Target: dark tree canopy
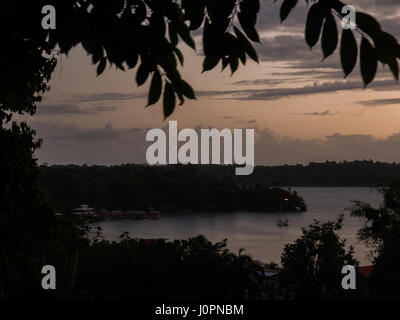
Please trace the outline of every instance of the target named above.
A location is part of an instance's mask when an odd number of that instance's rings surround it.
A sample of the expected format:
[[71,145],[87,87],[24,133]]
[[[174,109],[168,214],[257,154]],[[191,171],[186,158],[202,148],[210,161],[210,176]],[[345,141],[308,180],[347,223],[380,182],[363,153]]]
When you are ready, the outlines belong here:
[[354,252],[352,247],[346,250],[346,242],[339,237],[337,231],[341,229],[343,221],[343,215],[335,222],[331,222],[321,223],[317,221],[307,227],[302,229],[302,236],[296,239],[294,243],[285,245],[281,259],[282,269],[279,276],[281,284],[285,290],[284,294],[287,298],[304,299],[342,299],[351,297],[352,293],[344,291],[341,285],[341,270],[344,265],[359,265],[353,256]]
[[[195,93],[191,87],[181,76],[178,70],[179,66],[184,64],[184,57],[178,46],[181,41],[195,50],[194,32],[201,29],[204,56],[203,71],[214,69],[221,61],[223,70],[229,66],[233,74],[242,62],[244,66],[248,58],[258,62],[257,54],[251,42],[261,42],[255,25],[261,8],[259,0],[119,0],[110,1],[88,0],[3,0],[0,6],[1,35],[3,43],[7,44],[0,54],[0,65],[3,75],[0,80],[0,93],[1,119],[5,118],[7,112],[28,112],[32,114],[45,91],[56,63],[55,57],[58,53],[65,54],[80,43],[96,65],[98,76],[104,71],[107,65],[115,65],[118,69],[125,70],[138,66],[135,80],[139,86],[150,80],[148,105],[152,105],[162,98],[165,118],[172,114],[177,102],[183,104],[185,99],[195,99]],[[372,16],[357,11],[357,32],[361,34],[361,44],[359,49],[353,31],[343,29],[340,46],[341,63],[345,76],[352,72],[359,57],[362,77],[366,86],[375,78],[378,61],[389,66],[397,80],[399,71],[397,60],[400,56],[399,44],[395,38],[381,29],[380,25]],[[306,1],[310,6],[306,26],[305,37],[308,45],[313,48],[321,38],[322,50],[325,58],[333,53],[338,46],[339,38],[335,16],[341,17],[342,2],[335,0]],[[40,24],[44,15],[40,12],[44,5],[53,5],[56,10],[56,30],[44,30]],[[298,3],[298,0],[283,0],[280,11],[281,21],[285,20]]]
[[355,216],[363,218],[364,222],[364,226],[358,232],[359,239],[364,241],[372,247],[374,259],[374,269],[372,273],[370,282],[371,295],[373,298],[386,299],[399,299],[400,295],[398,289],[400,282],[400,258],[399,254],[400,246],[400,182],[396,180],[379,189],[383,197],[383,201],[379,208],[375,208],[368,204],[359,202],[355,202],[351,213]]

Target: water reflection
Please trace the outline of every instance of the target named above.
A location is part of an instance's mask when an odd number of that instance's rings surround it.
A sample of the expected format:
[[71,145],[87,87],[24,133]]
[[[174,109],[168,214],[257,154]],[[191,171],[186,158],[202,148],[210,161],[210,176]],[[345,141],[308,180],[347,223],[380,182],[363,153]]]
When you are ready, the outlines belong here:
[[[284,245],[293,241],[301,234],[301,228],[311,224],[315,218],[323,222],[333,220],[341,213],[345,213],[345,208],[350,207],[352,199],[367,202],[375,206],[379,205],[382,197],[374,190],[369,188],[353,187],[324,188],[308,187],[296,187],[295,189],[305,200],[308,206],[308,211],[304,213],[270,213],[248,212],[214,213],[162,214],[162,218],[158,221],[148,220],[130,220],[108,221],[100,224],[103,229],[104,236],[108,239],[116,240],[122,232],[129,232],[131,237],[150,238],[166,238],[170,240],[188,238],[202,233],[213,242],[228,238],[228,248],[237,251],[241,248],[246,248],[246,252],[259,260],[266,262],[274,261],[279,262]],[[357,241],[356,236],[357,231],[363,223],[359,218],[351,217],[346,212],[344,226],[340,233],[347,239],[347,243],[354,246],[357,259],[363,264],[368,264],[367,255],[368,251],[364,244]],[[289,219],[289,227],[278,227],[276,222],[280,219]]]

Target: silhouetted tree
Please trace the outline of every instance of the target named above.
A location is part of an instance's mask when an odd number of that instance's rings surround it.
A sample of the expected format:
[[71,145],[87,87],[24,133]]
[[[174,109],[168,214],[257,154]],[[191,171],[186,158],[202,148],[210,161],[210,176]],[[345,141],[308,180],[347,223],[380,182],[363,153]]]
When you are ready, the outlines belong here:
[[[73,47],[81,44],[97,66],[97,74],[101,74],[108,63],[122,70],[138,67],[135,82],[140,86],[151,78],[148,105],[156,103],[163,93],[164,116],[168,117],[174,110],[177,98],[183,104],[185,98],[195,99],[195,94],[190,85],[182,79],[177,66],[184,63],[184,56],[178,47],[180,39],[193,49],[197,48],[192,34],[201,28],[204,58],[203,71],[211,70],[221,62],[224,70],[228,65],[233,73],[238,69],[239,63],[246,64],[247,57],[258,62],[257,54],[250,42],[260,42],[256,24],[260,9],[260,0],[181,0],[120,0],[110,1],[88,0],[8,0],[0,2],[1,40],[8,45],[0,52],[0,69],[3,74],[0,87],[0,101],[3,111],[24,112],[33,112],[38,101],[45,90],[55,65],[56,48],[62,54],[68,54]],[[357,11],[357,30],[362,36],[360,48],[360,63],[363,80],[366,86],[375,78],[378,61],[389,66],[397,80],[399,72],[397,59],[400,55],[399,43],[392,35],[382,30],[380,25],[372,16]],[[323,57],[331,55],[338,46],[338,31],[334,16],[342,17],[343,2],[335,0],[307,1],[314,3],[310,8],[307,18],[305,36],[307,44],[313,48],[321,38]],[[346,76],[354,69],[358,55],[358,46],[352,30],[343,30],[340,53],[343,70]],[[41,12],[43,5],[54,5],[57,14],[56,29],[44,30],[41,25],[43,16]],[[284,21],[297,4],[298,0],[283,0],[279,17]],[[13,94],[18,87],[18,95]]]
[[71,271],[69,258],[84,239],[81,238],[82,233],[75,225],[64,219],[57,218],[54,214],[54,210],[45,199],[44,195],[39,186],[37,177],[39,172],[36,161],[33,157],[33,152],[40,142],[32,140],[33,131],[25,124],[18,125],[14,123],[9,129],[0,129],[0,143],[1,147],[0,166],[1,170],[0,193],[0,298],[14,298],[29,297],[33,299],[47,296],[45,291],[41,289],[41,268],[47,264],[55,265],[60,275],[58,281],[60,288],[53,296],[62,296],[63,288],[68,288],[69,280],[62,276]]
[[341,299],[352,295],[347,291],[343,290],[341,283],[343,276],[341,272],[343,266],[348,265],[356,266],[358,263],[353,256],[353,248],[346,249],[345,240],[340,239],[336,231],[340,230],[342,226],[343,218],[342,216],[335,222],[321,223],[317,221],[303,229],[303,235],[291,244],[287,244],[281,257],[282,269],[279,275],[280,283],[284,297],[292,299]]
[[365,224],[363,228],[358,233],[360,240],[366,241],[373,249],[374,260],[373,258],[374,268],[369,281],[371,294],[371,298],[400,299],[399,289],[400,283],[400,218],[400,181],[389,183],[386,187],[381,188],[380,191],[383,196],[383,202],[379,208],[374,208],[368,204],[357,202],[356,201],[352,209],[352,215],[364,218]]

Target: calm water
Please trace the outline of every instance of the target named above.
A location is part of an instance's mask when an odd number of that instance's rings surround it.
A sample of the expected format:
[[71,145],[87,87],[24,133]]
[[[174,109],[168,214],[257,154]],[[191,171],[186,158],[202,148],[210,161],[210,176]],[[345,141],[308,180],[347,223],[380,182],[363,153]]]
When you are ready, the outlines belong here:
[[[284,244],[293,242],[301,233],[301,228],[311,224],[315,218],[321,221],[333,220],[341,213],[345,213],[345,219],[344,226],[340,233],[347,240],[348,244],[354,246],[357,259],[363,264],[368,264],[369,260],[367,256],[368,250],[363,243],[357,242],[356,233],[362,224],[360,219],[349,216],[344,209],[350,206],[352,200],[359,200],[378,206],[382,197],[374,190],[369,188],[351,187],[326,188],[312,187],[293,187],[305,200],[308,206],[308,211],[304,213],[265,213],[243,212],[219,213],[163,214],[161,219],[157,221],[151,220],[141,220],[137,221],[131,220],[105,221],[100,224],[103,229],[103,233],[106,239],[115,240],[122,232],[129,232],[131,237],[148,238],[166,238],[170,240],[187,238],[202,234],[213,242],[228,238],[228,248],[236,251],[242,248],[246,248],[246,252],[256,259],[266,262],[273,261],[279,263]],[[280,219],[288,219],[290,224],[288,227],[280,228],[275,223]]]

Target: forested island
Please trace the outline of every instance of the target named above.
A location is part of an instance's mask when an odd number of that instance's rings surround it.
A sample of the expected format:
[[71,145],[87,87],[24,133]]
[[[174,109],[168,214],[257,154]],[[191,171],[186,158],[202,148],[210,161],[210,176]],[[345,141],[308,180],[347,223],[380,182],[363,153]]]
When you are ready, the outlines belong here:
[[[40,183],[56,211],[69,214],[76,206],[86,202],[98,210],[126,210],[137,209],[146,210],[151,207],[166,212],[227,211],[250,211],[271,212],[296,211],[301,212],[307,210],[305,202],[295,191],[287,190],[263,184],[240,184],[233,175],[217,175],[211,172],[203,172],[199,166],[186,165],[160,166],[153,166],[133,164],[115,166],[87,166],[67,165],[41,166]],[[220,170],[225,170],[221,165]]]
[[57,211],[71,212],[74,207],[82,203],[88,203],[98,209],[114,210],[145,209],[153,207],[163,211],[233,211],[237,210],[254,211],[306,211],[306,205],[301,197],[295,192],[284,190],[279,187],[312,186],[318,187],[355,186],[376,187],[381,186],[393,179],[400,178],[400,164],[366,161],[338,162],[330,161],[305,165],[256,166],[253,173],[248,176],[234,176],[234,166],[208,165],[183,165],[151,166],[139,164],[128,164],[116,166],[40,165],[40,183]]
[[[311,162],[306,165],[299,164],[295,165],[263,166],[256,166],[252,174],[247,176],[235,176],[235,180],[242,185],[252,185],[259,184],[273,186],[282,186],[337,187],[381,187],[392,181],[400,178],[400,163],[395,163],[375,162],[371,160],[364,160],[360,161],[344,161],[338,162],[334,161],[318,162]],[[197,170],[202,174],[213,174],[217,176],[234,176],[234,168],[230,166],[221,166],[213,165],[203,166],[197,166]]]

